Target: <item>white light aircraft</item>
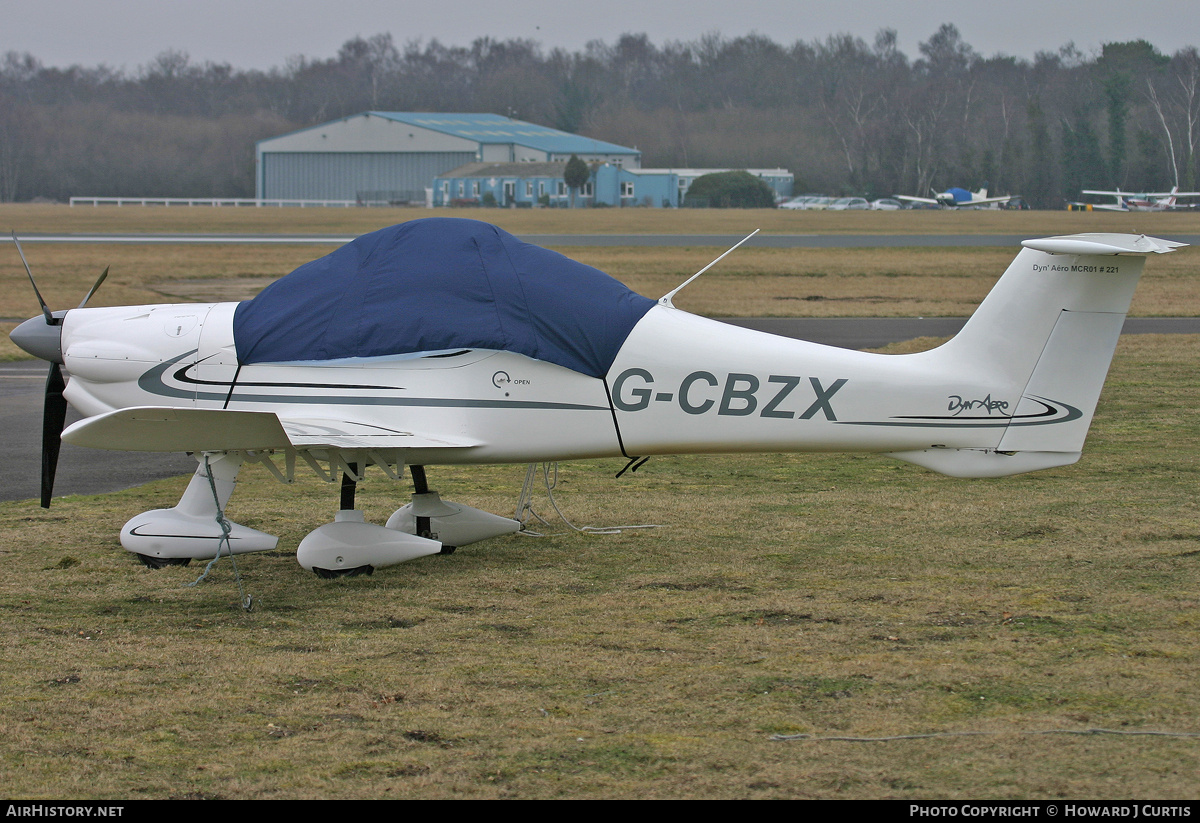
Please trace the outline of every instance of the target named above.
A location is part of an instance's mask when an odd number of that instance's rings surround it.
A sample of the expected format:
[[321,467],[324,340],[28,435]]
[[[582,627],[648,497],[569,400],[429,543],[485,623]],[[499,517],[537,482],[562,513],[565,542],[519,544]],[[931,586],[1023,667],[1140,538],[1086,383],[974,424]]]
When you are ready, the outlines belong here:
[[1104,190],[1084,190],[1080,193],[1085,195],[1110,196],[1115,198],[1115,202],[1110,204],[1086,204],[1097,210],[1130,211],[1164,211],[1191,208],[1178,202],[1178,198],[1200,197],[1200,192],[1179,192],[1176,185],[1170,192],[1140,193]]
[[1007,203],[1016,198],[1016,195],[1012,195],[988,198],[987,186],[974,193],[962,188],[954,187],[942,192],[934,192],[933,198],[925,197],[901,195],[895,195],[894,198],[907,202],[934,205],[944,208],[963,208],[984,206]]
[[[176,507],[137,514],[122,529],[121,543],[152,567],[275,548],[277,537],[228,521],[223,514],[241,464],[257,462],[285,483],[304,464],[330,482],[342,477],[341,511],[299,543],[298,561],[324,577],[360,573],[519,530],[520,523],[442,499],[427,486],[426,465],[520,463],[606,457],[636,459],[665,454],[804,451],[880,452],[954,477],[997,477],[1070,464],[1077,461],[1146,255],[1173,251],[1180,243],[1133,235],[1089,234],[1029,240],[959,335],[937,349],[908,355],[882,355],[829,347],[735,327],[684,312],[672,304],[678,288],[656,301],[636,294],[603,273],[517,239],[487,223],[434,217],[370,233],[277,281],[253,299],[239,303],[149,305],[50,311],[26,321],[10,334],[17,345],[52,364],[47,385],[42,504],[49,505],[59,440],[100,449],[189,452],[199,467]],[[416,492],[384,525],[369,524],[354,507],[355,484],[371,465],[396,481],[407,467]],[[68,401],[85,418],[62,430]]]

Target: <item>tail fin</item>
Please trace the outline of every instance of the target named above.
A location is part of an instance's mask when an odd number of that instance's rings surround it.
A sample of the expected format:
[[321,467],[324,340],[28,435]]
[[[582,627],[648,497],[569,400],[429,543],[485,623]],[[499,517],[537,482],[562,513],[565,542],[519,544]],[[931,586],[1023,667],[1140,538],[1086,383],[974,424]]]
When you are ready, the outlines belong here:
[[1006,387],[1017,400],[1011,419],[992,455],[1022,454],[1021,459],[985,460],[978,454],[953,456],[944,452],[935,465],[916,455],[896,455],[946,473],[968,476],[995,476],[1072,463],[1078,459],[1136,286],[1148,254],[1169,252],[1185,244],[1141,236],[1113,234],[1085,234],[1025,241],[1024,248],[957,336],[929,354],[942,367],[973,376],[984,375],[989,383]]

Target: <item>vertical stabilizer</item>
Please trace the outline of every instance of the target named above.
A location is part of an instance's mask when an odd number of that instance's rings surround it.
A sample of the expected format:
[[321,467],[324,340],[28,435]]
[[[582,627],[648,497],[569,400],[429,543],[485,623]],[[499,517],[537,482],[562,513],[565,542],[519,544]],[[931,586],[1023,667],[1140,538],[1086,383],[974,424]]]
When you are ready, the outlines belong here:
[[[1146,255],[1168,252],[1186,244],[1135,235],[1083,234],[1024,241],[1024,248],[961,331],[943,347],[927,353],[938,366],[1005,387],[1019,400],[996,449],[995,454],[1043,454],[1047,466],[1073,462],[1082,448]],[[1044,425],[1052,418],[1056,425]]]

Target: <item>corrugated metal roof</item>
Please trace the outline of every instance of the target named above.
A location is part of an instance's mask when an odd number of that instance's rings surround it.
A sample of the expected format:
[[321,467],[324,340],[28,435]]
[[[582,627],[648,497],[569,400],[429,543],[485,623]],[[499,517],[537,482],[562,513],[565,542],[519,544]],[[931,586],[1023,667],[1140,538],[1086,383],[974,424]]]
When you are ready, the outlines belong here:
[[373,115],[487,144],[517,144],[556,154],[641,154],[634,149],[490,113],[420,113],[372,111]]
[[680,176],[695,177],[708,174],[732,171],[745,171],[756,176],[792,176],[791,172],[784,168],[763,169],[757,168],[641,168],[636,170],[628,170],[637,174],[675,174]]

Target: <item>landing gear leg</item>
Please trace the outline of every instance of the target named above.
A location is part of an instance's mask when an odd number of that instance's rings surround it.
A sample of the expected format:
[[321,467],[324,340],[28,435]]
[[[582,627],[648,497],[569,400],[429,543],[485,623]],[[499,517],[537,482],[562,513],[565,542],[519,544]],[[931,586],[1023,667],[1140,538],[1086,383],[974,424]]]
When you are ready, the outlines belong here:
[[[414,465],[408,467],[414,486],[414,501],[417,495],[438,494],[429,490],[426,473],[423,466]],[[434,539],[431,527],[431,517],[416,515],[415,520],[415,527],[417,536]],[[443,544],[440,554],[445,555],[453,554],[458,546]]]
[[[341,482],[340,493],[340,509],[343,511],[355,510],[356,486],[357,482],[354,477],[347,473],[343,473]],[[357,476],[358,470],[357,463],[347,463],[349,470]]]

